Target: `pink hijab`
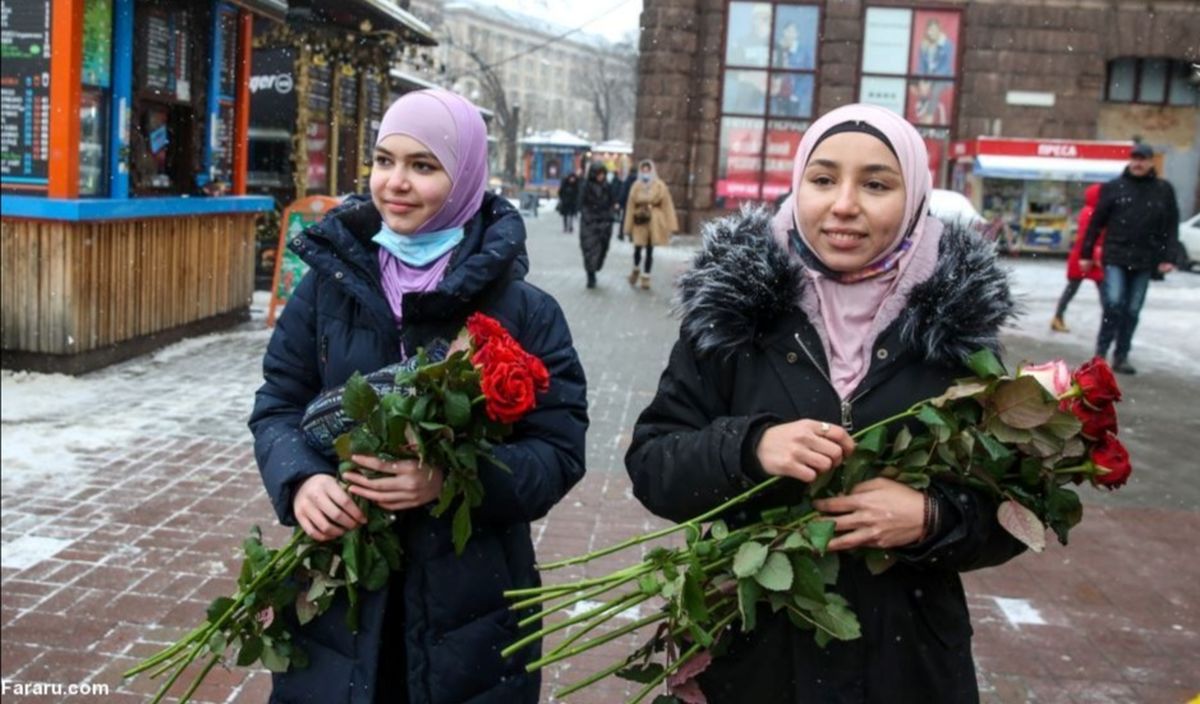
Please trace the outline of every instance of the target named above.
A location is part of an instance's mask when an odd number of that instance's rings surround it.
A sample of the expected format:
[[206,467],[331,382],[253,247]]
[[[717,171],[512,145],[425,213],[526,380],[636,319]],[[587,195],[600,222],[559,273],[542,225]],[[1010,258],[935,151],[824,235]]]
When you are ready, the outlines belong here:
[[865,377],[870,366],[874,342],[878,336],[903,310],[909,291],[933,274],[943,225],[928,213],[931,184],[926,145],[914,127],[897,114],[882,107],[865,104],[853,104],[833,110],[815,121],[802,138],[795,157],[792,181],[793,196],[781,207],[773,222],[773,233],[779,245],[790,249],[789,232],[794,228],[811,251],[816,254],[795,216],[795,204],[804,171],[814,150],[828,130],[848,122],[863,122],[883,134],[889,141],[898,158],[906,190],[905,207],[902,228],[891,245],[866,265],[865,269],[888,257],[900,246],[905,232],[911,231],[911,245],[904,251],[895,267],[883,274],[852,283],[841,283],[805,266],[806,274],[813,285],[806,287],[800,305],[821,335],[830,369],[830,378],[840,398],[847,399]]

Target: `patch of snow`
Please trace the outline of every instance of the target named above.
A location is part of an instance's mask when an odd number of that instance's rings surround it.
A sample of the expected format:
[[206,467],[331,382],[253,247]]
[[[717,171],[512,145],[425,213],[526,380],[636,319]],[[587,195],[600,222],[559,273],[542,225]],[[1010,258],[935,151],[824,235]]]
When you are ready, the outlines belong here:
[[992,597],[1010,625],[1018,629],[1022,624],[1043,625],[1047,623],[1038,610],[1027,599],[998,597]]
[[55,555],[70,545],[74,541],[30,535],[25,535],[3,545],[0,551],[0,566],[21,571]]

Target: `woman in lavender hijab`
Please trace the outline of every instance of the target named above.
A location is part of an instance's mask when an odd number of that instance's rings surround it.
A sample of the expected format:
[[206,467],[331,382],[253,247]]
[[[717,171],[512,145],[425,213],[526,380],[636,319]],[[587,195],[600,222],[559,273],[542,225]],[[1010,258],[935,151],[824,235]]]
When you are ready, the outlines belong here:
[[[509,611],[501,591],[537,584],[529,523],[543,516],[582,476],[587,419],[584,377],[563,314],[553,297],[522,280],[528,268],[523,221],[508,201],[487,192],[486,131],[477,107],[454,93],[435,89],[406,94],[394,103],[383,117],[374,152],[369,196],[352,196],[288,245],[311,266],[280,318],[264,359],[264,377],[250,421],[260,474],[281,523],[299,526],[316,540],[330,540],[363,523],[363,501],[394,511],[405,562],[383,590],[360,595],[361,623],[356,634],[345,627],[345,597],[320,617],[300,627],[293,612],[285,613],[297,645],[309,655],[310,666],[275,674],[271,703],[372,704],[536,703],[540,680],[523,670],[538,648],[504,660],[498,651],[518,638],[518,615]],[[322,393],[343,385],[356,370],[365,374],[402,361],[421,348],[442,349],[475,310],[496,318],[524,348],[542,359],[551,375],[550,388],[495,454],[507,468],[480,466],[486,497],[473,516],[474,533],[462,557],[453,555],[449,517],[433,518],[427,510],[442,488],[443,471],[411,462],[357,457],[358,464],[385,474],[376,480],[352,472],[339,482],[332,461],[305,442],[301,422],[307,404]]]

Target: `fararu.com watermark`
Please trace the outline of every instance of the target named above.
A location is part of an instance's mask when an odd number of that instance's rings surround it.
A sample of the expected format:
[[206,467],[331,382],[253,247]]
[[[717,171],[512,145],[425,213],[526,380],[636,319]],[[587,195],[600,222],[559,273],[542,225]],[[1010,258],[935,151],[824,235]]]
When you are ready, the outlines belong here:
[[48,682],[29,682],[4,679],[0,681],[0,691],[5,697],[14,696],[44,696],[48,695],[63,696],[107,696],[110,692],[110,686],[106,684],[76,683]]

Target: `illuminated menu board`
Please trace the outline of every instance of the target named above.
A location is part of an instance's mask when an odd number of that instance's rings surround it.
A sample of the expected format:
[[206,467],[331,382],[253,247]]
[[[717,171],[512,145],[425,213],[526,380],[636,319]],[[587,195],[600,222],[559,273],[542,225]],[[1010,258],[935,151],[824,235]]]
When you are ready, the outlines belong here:
[[5,191],[26,192],[45,192],[48,184],[50,81],[50,38],[51,0],[0,0],[0,136],[0,183]]

